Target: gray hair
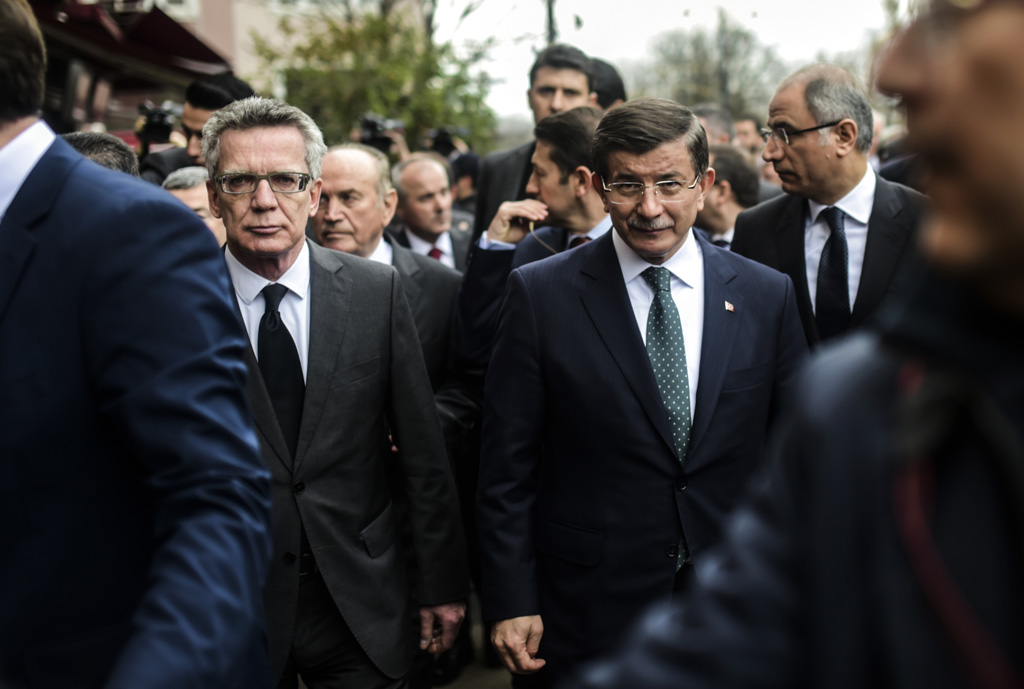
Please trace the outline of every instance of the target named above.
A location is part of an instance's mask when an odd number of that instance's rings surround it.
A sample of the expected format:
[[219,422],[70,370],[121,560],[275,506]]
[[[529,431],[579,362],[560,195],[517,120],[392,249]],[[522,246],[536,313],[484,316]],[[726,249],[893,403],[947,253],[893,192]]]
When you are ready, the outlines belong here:
[[390,161],[384,153],[373,147],[365,144],[353,142],[349,142],[333,146],[329,149],[328,153],[350,150],[363,152],[369,156],[374,163],[376,174],[378,205],[382,205],[388,193],[393,188],[390,177]]
[[392,183],[397,192],[399,203],[405,202],[406,196],[401,180],[402,174],[406,168],[413,164],[420,163],[429,163],[433,164],[443,171],[448,182],[448,187],[452,186],[453,175],[449,162],[442,156],[434,152],[418,152],[412,154],[405,159],[396,164],[392,170],[391,177]]
[[174,171],[169,174],[161,185],[163,189],[170,191],[175,190],[188,190],[203,185],[209,178],[209,174],[205,167],[198,166],[188,166]]
[[260,128],[283,127],[294,127],[300,132],[305,143],[307,167],[313,180],[318,179],[321,174],[322,159],[327,150],[320,130],[312,119],[298,108],[276,100],[254,96],[231,103],[213,113],[203,129],[202,146],[208,172],[211,178],[216,175],[219,162],[221,137],[228,131],[242,131]]
[[[873,138],[873,116],[863,88],[853,74],[838,65],[830,64],[816,64],[800,70],[785,80],[783,86],[803,84],[805,102],[817,125],[848,118],[856,123],[858,129],[856,147],[859,152],[866,153],[870,150]],[[829,141],[829,130],[822,130],[820,134],[822,145]]]

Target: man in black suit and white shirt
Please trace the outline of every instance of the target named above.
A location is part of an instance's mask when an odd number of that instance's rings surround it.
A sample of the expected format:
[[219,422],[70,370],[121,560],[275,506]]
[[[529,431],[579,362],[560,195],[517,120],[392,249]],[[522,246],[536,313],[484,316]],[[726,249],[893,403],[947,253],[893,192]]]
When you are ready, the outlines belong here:
[[879,179],[867,163],[872,139],[872,113],[861,86],[849,72],[835,65],[814,65],[798,71],[781,83],[770,104],[766,145],[761,157],[773,164],[787,193],[738,215],[732,251],[787,273],[793,279],[807,341],[812,345],[862,325],[882,303],[907,290],[913,280],[913,236],[923,213],[924,197],[910,189]]
[[[419,608],[419,648],[439,652],[451,644],[463,616],[468,580],[453,483],[414,324],[395,269],[332,251],[305,241],[305,223],[317,210],[321,192],[320,167],[325,148],[317,125],[298,109],[272,100],[253,98],[234,103],[214,114],[204,129],[203,152],[212,178],[208,185],[211,212],[224,219],[227,236],[227,263],[241,315],[249,335],[250,400],[264,458],[274,477],[274,555],[265,589],[272,676],[282,688],[296,688],[299,674],[309,688],[404,687],[416,647],[415,605]],[[405,541],[410,540],[417,572],[408,573]],[[392,455],[389,430],[402,453]]]

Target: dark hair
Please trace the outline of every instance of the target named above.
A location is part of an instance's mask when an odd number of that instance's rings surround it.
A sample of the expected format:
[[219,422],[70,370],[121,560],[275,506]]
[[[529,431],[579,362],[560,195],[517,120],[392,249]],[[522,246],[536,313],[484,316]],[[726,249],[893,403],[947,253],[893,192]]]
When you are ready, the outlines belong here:
[[603,115],[602,111],[592,106],[582,106],[570,110],[552,115],[540,121],[534,129],[535,139],[551,145],[551,159],[557,166],[561,174],[561,183],[566,183],[571,173],[581,165],[593,171],[593,160],[591,156],[591,147],[595,130]]
[[139,177],[139,168],[138,159],[134,151],[122,139],[107,133],[81,131],[62,134],[63,139],[85,157],[109,169],[122,172]]
[[592,90],[597,93],[597,101],[601,108],[606,110],[618,100],[626,101],[627,97],[624,84],[620,75],[613,65],[598,58],[591,58],[593,69],[593,85]]
[[709,138],[718,138],[718,134],[725,134],[731,142],[735,137],[735,130],[731,114],[724,108],[712,103],[704,103],[693,106],[693,113],[699,118],[705,121],[707,126],[706,129],[711,129],[713,133],[709,133]]
[[471,151],[459,155],[451,164],[453,179],[457,181],[463,177],[468,176],[472,178],[475,186],[480,170],[481,164],[480,157],[475,153]]
[[756,115],[749,113],[744,113],[739,116],[734,118],[734,122],[753,121],[755,129],[759,134],[764,125],[762,120]]
[[0,52],[0,118],[0,124],[12,122],[21,118],[37,115],[41,111],[44,96],[46,63],[46,53],[44,41],[37,22],[30,7],[25,0],[0,0],[0,44],[3,48]]
[[592,149],[592,157],[596,172],[603,177],[608,177],[608,158],[612,152],[621,151],[636,155],[645,154],[664,144],[685,138],[694,172],[701,174],[707,170],[709,155],[706,135],[696,116],[688,108],[670,100],[655,98],[637,98],[607,112],[596,129]]
[[218,110],[233,102],[256,95],[253,89],[244,81],[236,77],[229,72],[223,73],[202,78],[191,83],[186,89],[185,98],[186,102],[196,108],[213,111]]
[[544,67],[555,69],[570,69],[580,71],[586,76],[588,90],[593,91],[594,77],[592,61],[581,51],[575,47],[564,44],[555,44],[540,52],[530,70],[530,86],[533,87],[538,70]]
[[723,144],[710,145],[710,153],[714,160],[713,165],[715,172],[715,184],[724,181],[729,182],[737,203],[744,208],[749,208],[760,203],[760,183],[758,173],[747,154],[736,146]]

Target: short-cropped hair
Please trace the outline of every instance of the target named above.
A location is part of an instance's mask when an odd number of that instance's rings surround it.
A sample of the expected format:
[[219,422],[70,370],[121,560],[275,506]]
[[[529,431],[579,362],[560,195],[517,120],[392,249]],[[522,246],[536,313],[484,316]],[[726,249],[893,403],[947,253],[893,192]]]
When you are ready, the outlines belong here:
[[0,52],[0,124],[8,123],[26,117],[37,115],[42,107],[45,87],[46,55],[44,40],[32,10],[25,0],[1,0],[0,5],[0,44],[3,48]]
[[760,181],[757,171],[746,152],[732,145],[725,144],[710,145],[710,153],[714,160],[713,165],[715,172],[715,183],[728,181],[737,203],[744,208],[749,208],[760,203]]
[[[873,138],[873,115],[864,90],[855,76],[843,67],[833,64],[815,64],[800,70],[785,80],[783,86],[798,84],[804,84],[804,99],[808,109],[818,125],[849,118],[855,121],[858,129],[856,147],[858,151],[866,153],[870,150]],[[822,130],[821,135],[822,141],[827,141],[829,130]]]
[[450,188],[454,183],[454,174],[450,163],[440,154],[430,151],[420,151],[412,154],[392,167],[391,177],[393,185],[397,192],[399,202],[403,204],[407,197],[401,181],[401,177],[404,170],[411,165],[424,162],[433,164],[440,168],[446,176]]
[[592,157],[597,173],[603,177],[608,177],[608,161],[611,153],[620,151],[635,155],[645,154],[657,148],[663,144],[683,139],[689,151],[691,164],[698,175],[707,171],[709,158],[707,137],[699,121],[690,109],[673,101],[657,98],[637,98],[608,111],[597,126],[592,147]]
[[204,77],[189,84],[185,93],[185,101],[196,108],[215,111],[235,101],[254,96],[256,93],[248,83],[228,72]]
[[204,185],[209,178],[208,170],[201,166],[189,166],[173,171],[167,176],[162,184],[162,188],[169,191],[178,190],[187,190]]
[[301,133],[305,144],[305,158],[309,173],[314,180],[320,178],[322,159],[327,150],[320,130],[312,119],[298,108],[276,100],[258,97],[250,97],[232,103],[213,113],[203,129],[202,148],[208,171],[212,179],[217,174],[220,155],[220,140],[227,131],[243,131],[260,128],[293,127]]
[[82,131],[63,134],[62,138],[85,157],[109,169],[122,172],[139,177],[139,168],[138,159],[135,153],[127,143],[115,136],[107,133]]
[[555,44],[540,52],[532,65],[529,76],[531,89],[534,84],[538,71],[544,67],[555,69],[571,69],[581,72],[586,76],[588,91],[593,91],[594,78],[592,61],[578,48],[564,44]]
[[603,113],[597,108],[590,106],[583,106],[552,115],[540,121],[534,129],[535,138],[548,144],[551,149],[551,159],[557,166],[561,174],[561,183],[566,183],[571,173],[581,165],[593,171],[593,161],[591,151],[594,133]]
[[374,163],[376,175],[376,188],[378,199],[378,205],[383,204],[388,192],[392,189],[390,163],[388,157],[379,149],[358,142],[347,142],[339,145],[333,146],[329,149],[328,154],[346,150],[359,151],[368,155]]

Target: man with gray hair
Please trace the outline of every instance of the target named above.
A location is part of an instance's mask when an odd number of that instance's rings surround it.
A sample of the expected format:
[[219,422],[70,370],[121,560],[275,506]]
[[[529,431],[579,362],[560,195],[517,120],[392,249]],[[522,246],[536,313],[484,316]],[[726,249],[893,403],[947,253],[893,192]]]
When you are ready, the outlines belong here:
[[221,219],[213,216],[210,211],[206,186],[209,175],[206,168],[198,166],[189,166],[171,172],[164,181],[161,187],[190,208],[207,226],[213,234],[217,241],[219,246],[224,246],[226,239],[224,225]]
[[[214,113],[203,129],[203,153],[211,178],[207,185],[211,212],[224,220],[227,239],[226,262],[249,340],[250,400],[264,458],[274,477],[274,553],[265,591],[272,676],[281,688],[297,688],[299,674],[309,689],[404,688],[416,646],[415,607],[419,606],[419,647],[433,653],[450,646],[463,617],[468,584],[456,496],[423,358],[399,277],[393,268],[332,251],[305,240],[305,223],[316,214],[321,196],[321,163],[326,150],[318,127],[304,112],[280,102],[254,97],[236,102]],[[389,430],[402,453],[392,457]]]
[[782,82],[771,101],[762,158],[773,165],[780,178],[785,194],[738,215],[732,251],[787,273],[794,282],[804,330],[810,346],[860,326],[883,304],[910,287],[914,252],[912,240],[924,211],[924,197],[906,187],[878,178],[867,163],[873,135],[871,108],[859,83],[848,71],[836,65],[818,64],[800,70]]

